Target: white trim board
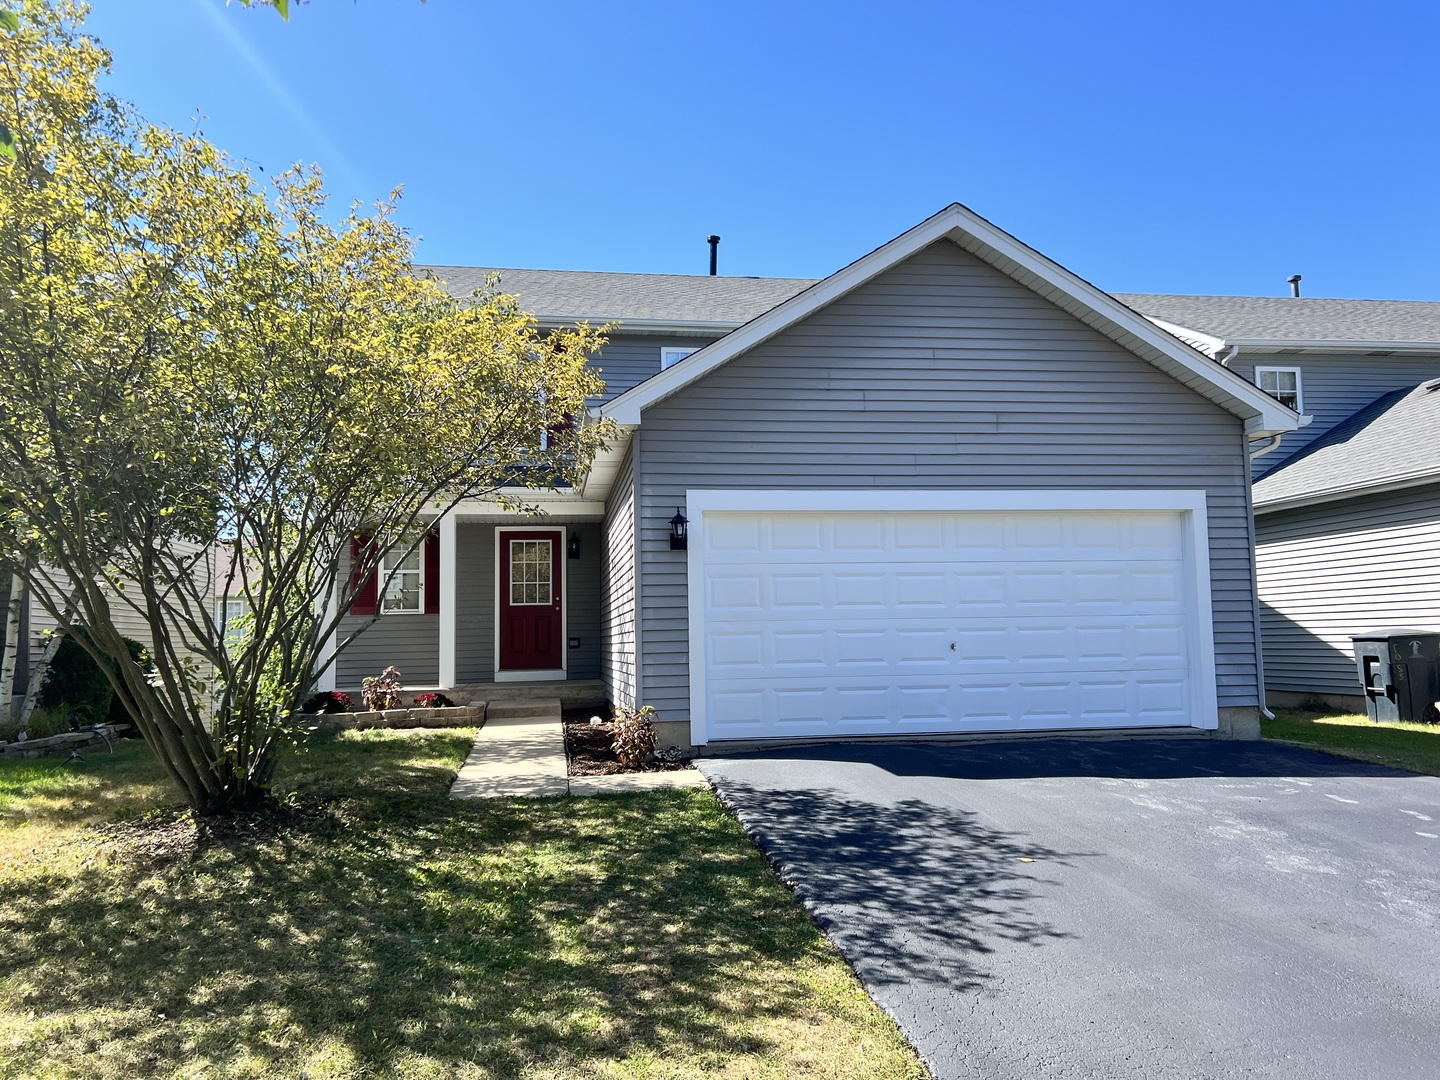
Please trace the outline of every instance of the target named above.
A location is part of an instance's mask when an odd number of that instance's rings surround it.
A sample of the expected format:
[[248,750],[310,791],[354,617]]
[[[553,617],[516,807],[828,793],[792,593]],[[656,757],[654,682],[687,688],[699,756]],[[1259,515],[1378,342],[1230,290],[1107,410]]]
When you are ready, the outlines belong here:
[[[493,638],[492,681],[563,680],[568,678],[569,629],[568,614],[568,526],[558,524],[544,524],[496,525],[493,540],[494,556],[492,569],[494,588],[492,611]],[[559,553],[561,601],[561,668],[557,670],[545,669],[524,669],[502,670],[500,666],[500,600],[501,532],[556,532],[560,532],[560,549]]]
[[948,239],[1245,421],[1251,437],[1294,430],[1300,425],[1298,416],[1236,373],[1183,342],[1106,293],[1015,239],[961,204],[955,203],[893,240],[669,368],[662,371],[601,406],[599,412],[624,425],[641,425],[643,410],[671,396],[733,358],[771,338],[939,240]]
[[1178,513],[1183,516],[1185,529],[1184,559],[1189,569],[1185,601],[1190,616],[1191,668],[1189,709],[1193,728],[1214,730],[1219,726],[1206,493],[1199,489],[1087,490],[1068,489],[970,490],[729,490],[689,489],[684,510],[689,518],[687,559],[688,641],[691,742],[698,746],[707,744],[705,637],[705,519],[707,514],[742,513],[796,513],[1057,512],[1073,511]]

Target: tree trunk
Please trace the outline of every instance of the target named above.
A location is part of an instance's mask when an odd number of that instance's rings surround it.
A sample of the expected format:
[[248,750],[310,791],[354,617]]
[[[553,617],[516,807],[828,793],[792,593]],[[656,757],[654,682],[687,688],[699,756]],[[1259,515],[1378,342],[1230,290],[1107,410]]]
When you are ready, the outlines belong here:
[[3,657],[0,657],[0,720],[9,720],[14,698],[14,687],[20,652],[20,635],[22,607],[25,597],[24,583],[21,577],[17,574],[12,576],[6,612]]
[[22,729],[26,727],[35,707],[41,690],[49,675],[50,666],[64,638],[63,631],[56,630],[51,636],[41,657],[30,678],[26,696],[20,710],[18,718],[19,725]]

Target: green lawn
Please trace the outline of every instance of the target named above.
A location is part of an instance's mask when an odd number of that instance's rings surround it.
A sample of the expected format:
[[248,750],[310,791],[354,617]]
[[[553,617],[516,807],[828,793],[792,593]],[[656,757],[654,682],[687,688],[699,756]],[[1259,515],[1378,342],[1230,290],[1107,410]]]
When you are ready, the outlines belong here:
[[1427,774],[1440,776],[1440,725],[1397,723],[1375,724],[1365,716],[1313,712],[1296,709],[1275,709],[1276,720],[1262,722],[1263,737],[1303,744],[1335,754]]
[[315,737],[282,776],[289,810],[275,818],[200,837],[186,814],[151,808],[174,802],[145,746],[133,743],[73,766],[50,760],[0,764],[0,1076],[591,1077],[924,1077],[922,1065],[717,801],[706,791],[659,792],[615,798],[452,802],[445,795],[474,731],[379,731]]

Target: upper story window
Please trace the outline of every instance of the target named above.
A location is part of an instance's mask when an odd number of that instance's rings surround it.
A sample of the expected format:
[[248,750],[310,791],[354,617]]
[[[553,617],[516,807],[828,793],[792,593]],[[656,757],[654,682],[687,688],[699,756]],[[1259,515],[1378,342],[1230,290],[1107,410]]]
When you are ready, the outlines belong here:
[[1257,367],[1255,372],[1257,385],[1264,391],[1297,412],[1302,412],[1301,373],[1299,368]]
[[216,626],[223,632],[224,644],[227,650],[238,646],[245,638],[246,630],[241,621],[249,611],[247,600],[241,598],[218,598],[216,602]]
[[698,350],[696,347],[682,346],[684,347],[661,347],[661,366],[662,370],[671,366]]
[[420,544],[406,554],[408,542],[402,541],[384,555],[380,571],[380,581],[388,581],[381,611],[385,613],[420,613],[424,611],[424,545]]

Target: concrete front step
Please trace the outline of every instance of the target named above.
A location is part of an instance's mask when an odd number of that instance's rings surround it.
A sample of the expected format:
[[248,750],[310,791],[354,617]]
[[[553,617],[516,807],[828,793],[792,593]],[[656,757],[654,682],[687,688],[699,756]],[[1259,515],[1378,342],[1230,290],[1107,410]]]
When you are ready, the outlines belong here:
[[444,692],[458,702],[463,698],[472,701],[560,700],[562,707],[602,707],[608,698],[602,680],[573,680],[568,681],[511,682],[482,682],[460,683]]
[[558,724],[561,720],[562,706],[559,699],[550,700],[492,700],[487,703],[486,714],[487,724],[522,719],[530,721],[552,720]]

